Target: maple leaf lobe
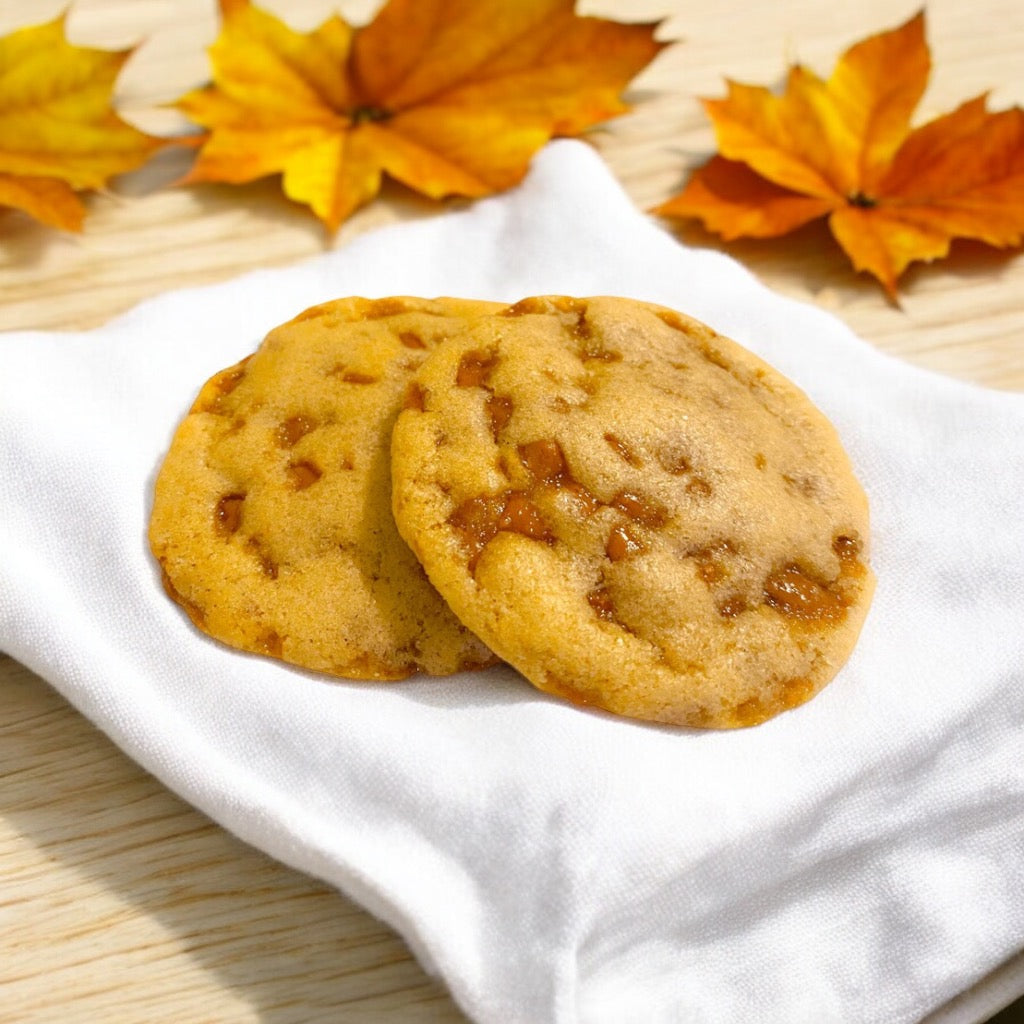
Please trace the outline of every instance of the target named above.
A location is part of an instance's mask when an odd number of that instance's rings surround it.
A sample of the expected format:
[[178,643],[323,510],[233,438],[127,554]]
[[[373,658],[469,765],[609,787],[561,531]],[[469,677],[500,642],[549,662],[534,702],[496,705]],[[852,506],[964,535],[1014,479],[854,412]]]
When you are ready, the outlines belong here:
[[167,141],[150,136],[122,119],[113,108],[112,95],[116,79],[133,50],[110,51],[74,45],[66,37],[63,14],[46,23],[19,29],[0,39],[0,152],[0,205],[18,207],[43,223],[73,231],[80,230],[85,210],[76,194],[78,190],[104,188],[111,177],[137,168]]
[[1021,244],[1024,233],[1024,112],[1018,107],[992,113],[981,96],[915,129],[910,118],[926,87],[931,68],[923,10],[901,26],[866,38],[844,51],[827,81],[802,66],[792,67],[781,96],[763,87],[729,83],[726,99],[705,101],[705,108],[714,125],[719,154],[693,173],[681,192],[654,210],[664,216],[697,219],[727,240],[742,237],[778,237],[819,217],[827,217],[831,233],[856,268],[872,274],[894,298],[899,277],[911,263],[945,257],[955,237],[971,238],[1002,247]]
[[180,98],[178,108],[207,130],[194,165],[184,180],[241,182],[280,173],[285,194],[307,205],[332,230],[378,191],[385,174],[428,197],[480,196],[509,187],[522,178],[534,153],[554,135],[576,134],[629,108],[621,96],[627,84],[666,45],[654,40],[655,25],[630,25],[575,15],[571,0],[388,0],[369,24],[353,29],[338,17],[303,35],[246,0],[221,0],[222,30],[210,50],[213,84]]

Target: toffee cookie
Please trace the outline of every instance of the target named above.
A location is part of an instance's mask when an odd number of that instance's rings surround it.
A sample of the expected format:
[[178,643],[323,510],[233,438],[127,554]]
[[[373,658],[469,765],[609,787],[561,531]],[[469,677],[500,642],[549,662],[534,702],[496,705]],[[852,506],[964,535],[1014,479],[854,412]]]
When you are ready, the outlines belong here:
[[389,435],[412,372],[440,340],[463,327],[469,318],[502,307],[483,302],[397,298],[374,300],[350,298],[314,307],[270,333],[255,354],[208,380],[177,430],[156,482],[148,540],[162,568],[166,589],[202,631],[235,648],[276,657],[302,667],[353,678],[398,679],[418,670],[441,675],[493,663],[493,655],[448,609],[397,532],[390,511]]
[[703,727],[747,727],[808,700],[834,676],[853,648],[873,592],[873,576],[867,564],[868,505],[833,427],[800,390],[755,356],[709,328],[670,309],[618,298],[579,298],[533,297],[479,320],[429,354],[410,385],[392,437],[393,510],[398,527],[453,610],[487,645],[541,689],[574,702],[641,719]]

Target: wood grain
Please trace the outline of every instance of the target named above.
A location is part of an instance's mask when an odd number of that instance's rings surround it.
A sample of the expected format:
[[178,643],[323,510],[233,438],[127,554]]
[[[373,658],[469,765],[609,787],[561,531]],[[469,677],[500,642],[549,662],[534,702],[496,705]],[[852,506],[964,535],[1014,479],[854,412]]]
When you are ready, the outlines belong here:
[[0,662],[0,964],[0,1021],[262,1021],[278,1023],[322,1020],[448,1022],[464,1020],[441,986],[422,972],[397,936],[331,889],[282,866],[221,830],[130,761],[43,681],[10,659]]
[[[237,1022],[395,1021],[452,1023],[465,1019],[441,986],[422,972],[396,935],[331,889],[283,867],[225,833],[134,765],[41,679],[9,658],[0,661],[0,1021]],[[79,238],[53,232],[12,211],[0,211],[0,325],[5,329],[87,329],[168,288],[221,281],[249,268],[293,263],[395,220],[433,216],[444,208],[391,186],[330,240],[307,212],[285,201],[274,181],[243,187],[166,188],[186,167],[187,154],[172,152],[89,200],[86,230]],[[696,97],[721,94],[724,76],[757,83],[777,82],[786,63],[798,58],[823,72],[852,41],[909,17],[919,5],[866,0],[848,5],[819,0],[768,3],[596,0],[579,9],[634,20],[666,17],[661,36],[682,41],[666,50],[635,84],[633,113],[591,134],[593,143],[641,210],[667,199],[712,149],[712,136]],[[696,228],[665,223],[665,229],[687,244],[716,247],[737,257],[771,288],[833,311],[873,345],[918,365],[995,388],[1024,390],[1024,256],[958,243],[948,261],[909,272],[900,307],[887,302],[876,284],[853,273],[820,228],[810,227],[783,241],[722,245]],[[107,47],[137,45],[119,84],[119,105],[128,117],[149,130],[166,134],[181,126],[173,112],[156,108],[206,78],[205,46],[216,32],[214,0],[74,0],[67,22],[73,41]],[[935,72],[920,113],[929,117],[987,89],[994,107],[1024,103],[1024,5],[1018,0],[934,0],[927,9]],[[993,996],[969,993],[934,1017],[933,1024],[983,1020],[1024,984],[1019,960]],[[371,17],[375,2],[265,2],[299,28],[310,27],[336,8],[356,23]],[[0,0],[0,33],[47,18],[65,8],[65,0]]]

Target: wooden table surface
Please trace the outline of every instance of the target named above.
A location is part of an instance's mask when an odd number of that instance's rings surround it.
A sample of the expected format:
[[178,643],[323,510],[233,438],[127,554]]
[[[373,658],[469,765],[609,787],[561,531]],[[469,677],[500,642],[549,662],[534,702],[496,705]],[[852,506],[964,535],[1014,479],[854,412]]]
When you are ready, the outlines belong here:
[[[399,938],[342,896],[247,847],[162,788],[27,669],[0,654],[0,1021],[450,1022],[465,1020],[440,984],[423,973]],[[161,188],[183,169],[184,153],[171,153],[88,201],[88,220],[80,238],[43,228],[13,211],[0,212],[0,328],[75,329],[95,326],[149,296],[173,287],[224,280],[250,267],[288,264],[396,219],[431,215],[435,207],[394,188],[355,216],[330,242],[309,213],[287,203],[272,180],[244,187]],[[641,209],[671,196],[712,147],[711,131],[695,97],[720,95],[724,76],[769,85],[797,58],[824,73],[847,44],[913,15],[918,2],[785,0],[756,4],[741,0],[594,0],[579,9],[626,19],[667,18],[662,37],[677,39],[634,84],[635,111],[592,134],[593,143]],[[950,260],[907,273],[900,308],[888,302],[875,284],[854,272],[814,226],[778,242],[746,242],[724,247],[776,290],[829,309],[875,346],[925,367],[996,388],[1024,390],[1024,256],[958,243]],[[207,77],[205,46],[215,34],[215,0],[72,0],[68,25],[72,41],[111,48],[141,43],[118,82],[119,109],[151,132],[169,133],[181,125],[173,111],[156,109]],[[931,0],[927,21],[935,68],[919,115],[932,117],[987,89],[995,108],[1024,103],[1024,4],[1019,0]],[[1002,985],[972,992],[929,1019],[934,1023],[984,1019],[1024,985],[1024,959],[1002,969]],[[265,0],[296,27],[309,28],[335,9],[357,23],[369,19],[377,3]],[[47,19],[65,6],[65,0],[0,0],[0,33]],[[695,228],[679,228],[681,241],[724,248]]]

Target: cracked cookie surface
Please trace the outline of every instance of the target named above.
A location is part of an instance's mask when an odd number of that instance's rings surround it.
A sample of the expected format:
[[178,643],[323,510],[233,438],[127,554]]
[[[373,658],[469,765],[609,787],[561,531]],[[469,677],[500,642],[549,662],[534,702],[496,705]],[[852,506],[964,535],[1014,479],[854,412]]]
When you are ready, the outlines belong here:
[[539,688],[577,703],[651,721],[716,728],[752,725],[806,701],[834,677],[854,646],[872,596],[867,501],[833,427],[798,388],[741,346],[675,311],[622,298],[535,297],[474,321],[471,329],[435,348],[413,377],[392,436],[393,509],[398,528],[456,614],[493,650]]
[[399,297],[373,300],[351,298],[316,306],[272,331],[253,355],[209,379],[177,430],[156,482],[149,531],[150,546],[162,569],[165,587],[202,631],[235,648],[282,659],[297,666],[351,678],[398,679],[418,670],[441,675],[491,664],[495,657],[448,609],[397,532],[390,511],[389,435],[411,375],[433,347],[476,315],[501,308],[496,304],[453,299],[424,300]]

